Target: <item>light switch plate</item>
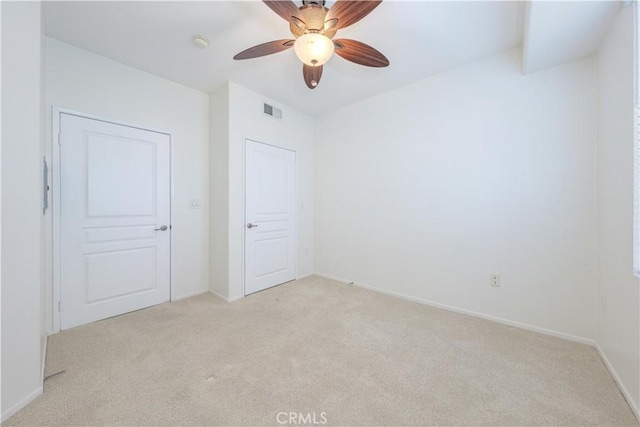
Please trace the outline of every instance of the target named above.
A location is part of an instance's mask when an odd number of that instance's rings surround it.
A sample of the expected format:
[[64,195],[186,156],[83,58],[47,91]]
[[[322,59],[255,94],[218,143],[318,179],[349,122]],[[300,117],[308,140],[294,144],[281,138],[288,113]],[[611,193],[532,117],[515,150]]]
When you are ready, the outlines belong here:
[[199,209],[201,208],[201,204],[200,199],[191,199],[190,201],[190,205],[191,209]]

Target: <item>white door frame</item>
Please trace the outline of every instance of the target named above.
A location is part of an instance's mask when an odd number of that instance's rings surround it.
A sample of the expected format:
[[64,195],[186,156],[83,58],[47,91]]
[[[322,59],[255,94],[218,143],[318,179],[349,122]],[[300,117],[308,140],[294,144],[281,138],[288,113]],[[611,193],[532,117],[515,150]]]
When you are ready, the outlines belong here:
[[[170,149],[170,227],[174,218],[174,192],[175,184],[174,179],[175,175],[174,171],[175,159],[174,145],[172,141],[172,135],[168,132],[119,121],[58,107],[52,107],[51,125],[52,123],[51,142],[52,157],[51,168],[52,177],[51,196],[52,228],[53,233],[52,246],[52,282],[53,288],[51,305],[53,317],[53,328],[52,333],[58,333],[61,329],[61,318],[59,309],[61,300],[61,258],[60,254],[61,232],[60,188],[61,184],[60,167],[60,147],[59,143],[61,122],[61,115],[66,114],[109,123],[169,135]],[[170,233],[170,300],[174,301],[174,289],[172,285],[174,281],[174,233]]]
[[243,148],[242,157],[243,161],[242,175],[243,207],[243,220],[242,227],[243,229],[241,247],[242,247],[242,257],[241,261],[242,267],[242,298],[247,297],[246,290],[246,236],[247,230],[246,226],[247,222],[246,213],[246,154],[248,141],[265,145],[280,149],[286,150],[295,153],[294,173],[295,179],[294,186],[295,184],[294,198],[295,206],[293,222],[295,233],[295,249],[294,253],[295,273],[295,280],[298,280],[298,232],[298,212],[299,208],[298,197],[298,156],[296,150],[260,141],[251,138],[243,137],[244,142],[242,148]]

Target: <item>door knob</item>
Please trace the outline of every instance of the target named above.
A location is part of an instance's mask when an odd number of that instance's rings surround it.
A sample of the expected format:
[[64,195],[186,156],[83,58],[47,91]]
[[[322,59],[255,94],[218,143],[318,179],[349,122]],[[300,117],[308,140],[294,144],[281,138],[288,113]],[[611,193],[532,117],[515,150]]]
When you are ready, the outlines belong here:
[[169,228],[165,225],[162,225],[160,228],[156,228],[155,231],[165,231]]
[[248,223],[247,226],[247,228],[252,229],[250,228],[258,227],[258,225],[256,224]]

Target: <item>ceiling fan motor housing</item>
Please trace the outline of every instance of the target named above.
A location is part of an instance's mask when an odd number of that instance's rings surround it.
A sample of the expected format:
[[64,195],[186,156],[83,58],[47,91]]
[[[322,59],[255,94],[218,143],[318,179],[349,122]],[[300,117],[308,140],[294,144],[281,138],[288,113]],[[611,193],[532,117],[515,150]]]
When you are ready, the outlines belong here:
[[302,0],[302,2],[303,6],[312,5],[325,6],[326,0]]
[[337,30],[335,26],[329,29],[325,30],[325,19],[329,9],[317,4],[308,4],[299,8],[301,14],[304,18],[304,29],[297,25],[296,24],[294,18],[290,23],[290,29],[292,33],[296,38],[301,36],[306,33],[314,32],[323,34],[331,39],[336,34]]

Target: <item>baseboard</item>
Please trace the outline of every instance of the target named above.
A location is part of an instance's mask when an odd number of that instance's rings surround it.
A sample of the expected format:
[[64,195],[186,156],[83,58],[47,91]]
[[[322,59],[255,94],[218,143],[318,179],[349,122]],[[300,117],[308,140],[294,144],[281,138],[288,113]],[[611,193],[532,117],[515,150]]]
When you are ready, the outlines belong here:
[[456,307],[418,298],[368,285],[354,282],[333,276],[320,273],[316,273],[317,276],[344,283],[353,285],[361,288],[396,297],[406,300],[423,304],[429,306],[478,318],[526,330],[560,338],[587,345],[595,346],[594,340],[565,333],[535,326],[495,316]]
[[212,290],[209,290],[209,292],[218,298],[221,299],[226,302],[229,302],[227,297],[224,296]]
[[228,303],[231,303],[239,300],[243,298],[242,296],[238,296],[229,298],[222,295],[214,291],[210,290],[209,291],[210,293],[223,300]]
[[630,394],[616,372],[606,355],[602,348],[596,343],[595,347],[601,358],[604,364],[607,368],[611,374],[618,386],[621,392],[637,419],[640,421],[640,414],[639,409],[637,405],[633,400]]
[[30,403],[37,398],[43,393],[43,388],[42,383],[38,388],[31,393],[19,402],[1,414],[1,422],[4,423],[8,419]]
[[[209,290],[210,293],[223,300],[228,303],[230,303],[238,301],[244,298],[244,296],[242,296],[226,297],[212,290]],[[315,273],[310,273],[302,276],[296,277],[296,279],[294,280],[299,280],[307,278],[315,275]]]
[[41,357],[41,375],[42,381],[44,381],[45,371],[46,358],[48,342],[48,335],[45,335],[43,339],[42,347],[43,349]]
[[176,297],[175,297],[170,301],[177,301],[181,300],[200,295],[210,292],[207,290],[199,290],[193,292]]

